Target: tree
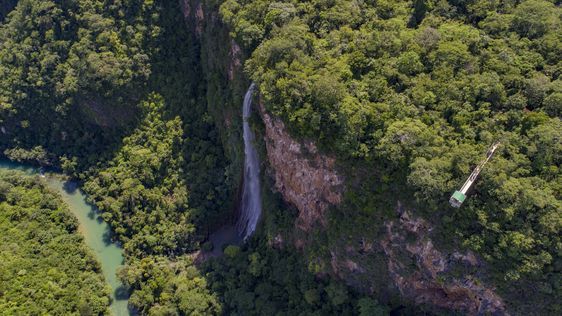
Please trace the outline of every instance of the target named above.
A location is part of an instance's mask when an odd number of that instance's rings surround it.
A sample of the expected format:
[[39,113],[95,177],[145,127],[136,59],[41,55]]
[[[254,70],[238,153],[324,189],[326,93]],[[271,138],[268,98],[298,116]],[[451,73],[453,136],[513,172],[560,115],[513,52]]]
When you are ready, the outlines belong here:
[[61,163],[61,167],[64,173],[67,174],[71,175],[75,175],[77,168],[78,161],[76,157],[73,157],[70,159],[63,155],[60,159]]
[[554,10],[554,5],[550,2],[542,0],[527,0],[518,5],[514,12],[513,27],[520,35],[533,39],[544,35],[549,29],[553,29],[557,23],[559,25],[559,20],[557,16],[553,14]]
[[379,316],[388,315],[390,311],[386,308],[383,306],[379,305],[377,301],[366,297],[359,300],[358,301],[359,311],[359,315],[364,316]]
[[108,219],[123,243],[128,254],[164,254],[195,247],[194,227],[187,201],[189,195],[182,173],[183,160],[182,151],[182,122],[178,117],[165,121],[163,115],[164,100],[159,95],[152,95],[141,104],[146,114],[143,124],[123,140],[123,145],[113,160],[86,181],[83,189],[90,195],[89,197],[104,214],[104,218]]
[[383,138],[381,139],[377,148],[381,156],[394,164],[399,165],[407,162],[414,157],[419,155],[429,150],[430,146],[435,142],[437,138],[428,126],[419,120],[405,119],[407,120],[393,122],[388,128]]
[[128,302],[144,314],[151,315],[168,314],[197,315],[215,315],[220,314],[221,308],[217,297],[209,291],[205,279],[197,269],[192,264],[191,260],[186,255],[173,260],[160,256],[151,256],[138,260],[131,261],[117,273],[123,284],[134,290]]
[[0,310],[5,314],[76,314],[81,313],[95,315],[108,313],[109,301],[109,289],[101,274],[100,265],[84,242],[78,231],[78,222],[58,195],[47,189],[42,181],[35,176],[19,171],[0,170],[0,228],[3,232],[0,247],[0,273],[3,277],[0,281],[2,292],[0,299]]

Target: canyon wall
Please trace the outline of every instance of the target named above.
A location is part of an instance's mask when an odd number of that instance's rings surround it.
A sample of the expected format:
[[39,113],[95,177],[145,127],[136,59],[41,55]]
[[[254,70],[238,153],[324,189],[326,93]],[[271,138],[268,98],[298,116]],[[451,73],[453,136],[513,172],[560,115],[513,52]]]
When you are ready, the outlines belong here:
[[319,153],[315,144],[309,141],[299,142],[291,137],[282,121],[268,113],[260,101],[259,111],[265,126],[265,133],[264,138],[267,151],[267,159],[273,171],[275,183],[275,189],[279,191],[287,202],[295,206],[300,211],[295,225],[306,232],[318,223],[325,227],[327,225],[325,213],[328,208],[341,203],[344,178],[335,169],[335,159]]
[[[502,299],[490,288],[480,283],[473,275],[465,274],[460,277],[451,277],[446,273],[458,266],[467,266],[477,269],[481,263],[471,251],[465,254],[457,252],[445,253],[437,249],[430,237],[431,225],[423,219],[414,217],[398,203],[396,219],[384,223],[385,233],[384,238],[377,240],[362,236],[360,249],[351,244],[338,248],[330,249],[330,262],[331,274],[346,281],[363,277],[368,284],[370,278],[374,278],[370,271],[380,271],[375,267],[371,266],[368,257],[378,251],[383,251],[387,261],[387,271],[394,286],[404,298],[416,304],[426,304],[448,310],[462,311],[470,315],[507,315],[506,307]],[[326,212],[332,206],[336,207],[341,203],[344,189],[344,177],[336,171],[334,158],[321,154],[314,143],[307,141],[297,141],[290,136],[283,122],[266,111],[260,102],[260,114],[265,126],[265,140],[268,161],[274,175],[275,187],[287,202],[295,206],[299,212],[295,223],[297,228],[306,232],[319,223],[323,229],[335,229],[328,226]],[[353,258],[362,256],[367,259],[362,262]]]
[[[488,287],[480,282],[472,274],[464,274],[459,277],[453,277],[445,273],[457,266],[465,266],[477,271],[481,263],[471,251],[464,254],[457,252],[445,253],[437,249],[429,236],[432,228],[430,224],[424,220],[413,216],[402,208],[399,202],[397,209],[399,218],[385,223],[386,235],[380,243],[388,259],[388,270],[395,285],[403,296],[412,300],[417,304],[428,304],[450,310],[462,311],[470,315],[507,315],[506,307],[502,299],[495,293],[493,288]],[[407,264],[412,261],[406,262],[402,258],[409,258],[416,264],[414,269],[408,268]]]
[[221,21],[218,11],[218,7],[220,3],[201,0],[179,0],[185,24],[191,35],[190,42],[193,46],[193,59],[188,61],[198,73],[197,80],[197,102],[204,103],[211,117],[206,118],[214,121],[228,164],[226,175],[234,185],[231,189],[232,195],[228,198],[231,202],[229,209],[223,214],[224,222],[215,224],[221,226],[234,219],[239,198],[244,159],[244,149],[242,139],[242,116],[240,110],[243,98],[249,83],[243,72],[244,53],[230,36],[229,31]]
[[[336,246],[327,244],[329,258],[320,275],[329,274],[344,281],[361,291],[369,292],[381,299],[377,293],[386,291],[400,295],[406,302],[434,306],[439,309],[456,310],[472,315],[488,314],[507,315],[505,304],[493,289],[478,282],[476,278],[466,274],[456,278],[448,276],[449,271],[458,266],[466,266],[478,269],[481,263],[474,254],[446,253],[438,250],[432,241],[430,224],[419,218],[415,218],[399,206],[395,218],[389,221],[366,223],[374,228],[371,236],[353,236],[354,242],[343,242]],[[293,138],[282,120],[268,112],[261,101],[258,110],[264,126],[263,135],[256,135],[257,141],[265,144],[266,157],[260,158],[267,161],[268,174],[273,178],[274,191],[278,191],[286,203],[295,207],[299,211],[294,223],[294,233],[308,235],[316,228],[326,231],[339,229],[328,222],[330,209],[335,209],[343,203],[346,184],[354,180],[354,175],[346,174],[336,168],[336,158],[321,152],[313,142]],[[241,132],[238,128],[241,124],[240,104],[244,93],[249,84],[243,72],[243,62],[247,56],[229,35],[228,31],[220,21],[217,6],[198,0],[181,0],[184,16],[197,41],[205,83],[207,105],[219,127],[225,149],[233,166],[233,177],[241,173],[242,160]],[[301,239],[275,233],[271,245],[281,247],[290,240],[304,253],[311,246]],[[389,289],[380,290],[381,284]],[[309,257],[308,260],[323,260]],[[376,230],[383,232],[377,236]],[[341,241],[349,237],[341,236]]]

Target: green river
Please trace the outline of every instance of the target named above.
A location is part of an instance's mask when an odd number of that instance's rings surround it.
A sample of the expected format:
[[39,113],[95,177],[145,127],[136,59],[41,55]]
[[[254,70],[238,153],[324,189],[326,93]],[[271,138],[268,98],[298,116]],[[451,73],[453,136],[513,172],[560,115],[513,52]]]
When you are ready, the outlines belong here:
[[[114,315],[119,316],[123,316],[131,314],[127,306],[128,295],[117,278],[116,273],[117,269],[123,264],[124,259],[122,250],[117,244],[112,242],[110,237],[111,233],[109,226],[97,216],[97,209],[86,202],[86,197],[83,192],[79,189],[76,183],[71,181],[66,181],[55,175],[51,175],[47,174],[44,178],[45,182],[49,188],[59,193],[64,201],[68,206],[70,210],[77,218],[80,224],[79,229],[84,238],[85,242],[92,250],[101,264],[102,268],[102,272],[107,282],[111,287],[111,296],[112,300],[111,309]],[[0,160],[0,169],[16,169],[25,171],[29,173],[38,173],[37,169],[32,168],[19,164]]]

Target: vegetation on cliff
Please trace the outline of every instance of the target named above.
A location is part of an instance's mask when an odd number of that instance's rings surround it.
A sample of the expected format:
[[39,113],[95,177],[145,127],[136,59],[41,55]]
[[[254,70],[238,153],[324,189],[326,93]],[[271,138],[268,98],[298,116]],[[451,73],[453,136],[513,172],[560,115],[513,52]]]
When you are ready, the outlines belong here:
[[78,222],[58,196],[47,189],[37,176],[30,176],[18,171],[10,171],[0,170],[0,248],[0,315],[38,315],[45,314],[68,315],[97,315],[108,312],[109,300],[109,290],[102,277],[99,264],[89,250],[77,230]]
[[[18,0],[1,2],[0,20],[0,150],[11,159],[58,166],[80,180],[124,246],[128,263],[119,276],[133,291],[130,303],[143,314],[295,313],[326,314],[385,313],[387,308],[353,291],[334,279],[317,277],[327,273],[333,251],[368,237],[376,242],[398,199],[434,223],[442,246],[473,249],[489,264],[479,276],[498,286],[516,313],[561,313],[562,227],[560,165],[562,161],[561,8],[552,1],[423,0],[401,1],[313,0],[299,1],[231,0],[217,1],[103,0],[52,1]],[[278,250],[258,239],[242,249],[228,247],[225,256],[197,270],[186,252],[196,251],[212,229],[227,221],[233,210],[239,171],[239,131],[235,93],[226,87],[236,84],[230,74],[233,57],[221,18],[247,56],[246,74],[259,85],[260,97],[267,110],[284,121],[294,137],[316,141],[322,151],[335,155],[348,186],[343,205],[329,213],[328,226],[301,237],[310,241],[305,260],[295,249]],[[447,202],[451,192],[459,187],[491,143],[498,140],[503,143],[461,209],[451,209]],[[378,253],[374,280],[346,280],[366,292],[381,294],[387,283],[384,258]],[[283,215],[268,215],[265,226],[291,231],[294,219],[286,209]],[[26,210],[54,209],[34,198]],[[0,192],[10,192],[17,180],[11,177]],[[210,20],[185,23],[183,14]],[[93,312],[103,311],[106,305],[101,300]],[[54,219],[40,217],[41,223]]]
[[[476,0],[466,1],[299,1],[227,0],[221,7],[221,15],[231,28],[233,36],[252,53],[245,69],[259,87],[265,107],[286,122],[295,136],[315,140],[325,151],[337,154],[353,183],[372,183],[361,175],[366,171],[382,180],[374,186],[358,185],[350,187],[350,199],[343,213],[373,213],[373,224],[388,211],[374,206],[391,196],[392,188],[401,188],[417,198],[415,206],[438,224],[450,247],[452,240],[479,253],[492,267],[496,282],[507,292],[519,292],[513,284],[535,289],[533,298],[552,302],[540,304],[544,312],[560,312],[561,231],[562,227],[560,172],[562,149],[560,58],[562,51],[561,8],[549,1],[538,0],[493,2]],[[450,208],[447,201],[451,193],[459,187],[493,142],[502,141],[501,149],[484,171],[471,197],[460,210]]]

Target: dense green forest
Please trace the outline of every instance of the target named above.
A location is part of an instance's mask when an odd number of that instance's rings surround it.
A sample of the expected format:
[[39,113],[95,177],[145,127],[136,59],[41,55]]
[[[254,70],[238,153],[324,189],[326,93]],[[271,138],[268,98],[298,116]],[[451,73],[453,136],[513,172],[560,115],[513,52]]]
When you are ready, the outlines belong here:
[[[143,314],[351,314],[378,315],[407,303],[399,300],[366,296],[325,273],[331,256],[329,251],[369,236],[380,239],[385,221],[394,218],[397,199],[433,224],[435,242],[445,249],[474,250],[486,264],[479,278],[496,286],[514,314],[556,314],[562,312],[562,182],[560,165],[562,161],[562,12],[559,1],[419,0],[331,0],[283,1],[247,0],[201,1],[201,21],[186,23],[184,15],[188,10],[177,1],[144,0],[0,1],[0,153],[13,160],[58,168],[82,182],[83,187],[124,246],[127,265],[118,275],[133,292],[129,303]],[[272,248],[267,242],[274,228],[293,235],[294,211],[272,196],[268,171],[264,173],[264,228],[244,247],[228,246],[223,256],[196,266],[194,256],[211,232],[234,218],[241,171],[240,121],[241,93],[235,85],[246,86],[250,79],[259,86],[259,98],[269,112],[281,118],[295,138],[315,141],[323,152],[337,157],[339,171],[347,178],[344,204],[328,213],[330,226],[299,237],[310,243],[305,250]],[[502,143],[460,210],[448,205],[449,195],[459,187],[495,141]],[[227,34],[241,46],[246,78],[225,79],[230,56]],[[38,184],[11,176],[1,184],[0,198],[15,187],[34,188],[27,196],[47,194]],[[361,280],[359,288],[387,287],[388,278],[381,276],[378,280]],[[379,255],[367,263],[386,273],[384,259]],[[25,209],[51,209],[34,197]],[[105,310],[101,294],[92,312]],[[186,1],[191,11],[196,10],[197,1]],[[54,220],[40,217],[32,221]]]
[[374,299],[368,296],[363,296],[351,290],[341,283],[334,280],[319,279],[307,269],[303,258],[296,253],[296,249],[272,249],[264,241],[252,243],[248,249],[242,250],[236,246],[229,246],[224,250],[225,256],[216,260],[208,262],[204,269],[207,273],[211,289],[222,297],[224,302],[223,312],[228,315],[346,315],[377,316],[388,315],[390,310],[387,306],[381,305]]
[[123,140],[123,146],[107,166],[85,183],[84,189],[102,212],[105,221],[111,224],[119,238],[125,242],[124,247],[129,255],[140,257],[147,254],[163,254],[173,251],[187,252],[194,249],[189,243],[194,229],[192,222],[192,210],[187,209],[188,194],[181,169],[184,161],[181,154],[182,140],[181,120],[177,118],[166,122],[161,117],[163,102],[161,97],[153,96],[143,104],[147,113],[139,128]]
[[2,145],[12,147],[17,146],[27,148],[38,145],[48,148],[50,161],[56,161],[57,157],[63,154],[80,158],[79,162],[88,165],[96,164],[120,137],[121,128],[136,118],[134,107],[142,93],[137,92],[143,88],[150,73],[150,65],[146,42],[158,35],[158,29],[152,26],[153,4],[142,5],[142,1],[131,1],[108,3],[101,1],[42,1],[24,0],[18,2],[17,6],[5,20],[0,30],[0,94],[0,119],[7,137],[2,137]]
[[[206,284],[206,277],[194,266],[191,258],[181,254],[196,251],[211,229],[219,226],[231,215],[233,187],[239,183],[233,174],[237,168],[228,166],[213,120],[200,98],[200,84],[195,79],[201,75],[201,66],[194,65],[194,41],[187,28],[177,27],[184,23],[179,4],[172,3],[80,1],[75,4],[38,1],[21,1],[3,26],[1,53],[6,61],[0,68],[13,79],[4,81],[1,123],[8,137],[1,138],[4,154],[13,160],[47,166],[59,166],[66,173],[83,181],[83,188],[101,212],[101,217],[113,227],[116,239],[123,243],[127,264],[118,275],[132,292],[129,304],[143,314],[219,314],[223,309],[222,302]],[[61,29],[59,34],[36,33],[37,26],[21,22],[30,15],[34,24],[48,15],[52,24],[78,24],[82,29],[73,34]],[[61,95],[55,83],[65,79],[60,69],[85,76],[76,78],[81,83],[76,89]],[[82,41],[89,44],[81,55],[73,56],[72,47]],[[34,52],[57,46],[56,56],[36,56]],[[111,34],[111,43],[122,43],[128,49],[119,49],[105,42]],[[31,77],[30,70],[40,71],[41,83]],[[47,58],[54,58],[52,73],[46,70]],[[91,64],[84,56],[97,60],[102,64]],[[135,65],[131,62],[139,56],[142,64]],[[20,62],[10,59],[19,54]],[[132,67],[143,68],[141,74]],[[22,91],[22,100],[15,99]],[[92,71],[99,72],[94,79]],[[127,72],[131,76],[119,77]],[[74,64],[66,60],[74,58]]]
[[[221,13],[237,41],[253,52],[245,68],[260,88],[261,96],[268,110],[284,119],[296,136],[316,140],[327,152],[336,153],[346,170],[369,170],[384,181],[372,187],[358,186],[350,196],[348,212],[384,213],[376,207],[377,199],[389,198],[392,187],[408,187],[418,203],[410,203],[439,224],[448,243],[454,238],[463,246],[476,251],[492,265],[497,283],[510,292],[515,281],[555,298],[551,311],[560,311],[562,257],[560,257],[562,216],[560,164],[562,160],[562,125],[560,119],[562,104],[561,60],[562,52],[561,8],[553,2],[539,0],[519,1],[287,1],[279,3],[257,0],[238,1],[228,0],[221,7]],[[494,141],[502,142],[499,152],[483,173],[473,195],[460,210],[452,210],[446,203],[451,193],[458,188]],[[388,188],[387,192],[379,189],[381,185]]]
[[109,290],[100,273],[100,266],[85,244],[79,233],[77,220],[69,211],[58,196],[47,189],[37,176],[31,176],[19,171],[8,171],[0,170],[0,228],[2,232],[0,239],[0,315],[97,315],[108,312],[109,298]]

